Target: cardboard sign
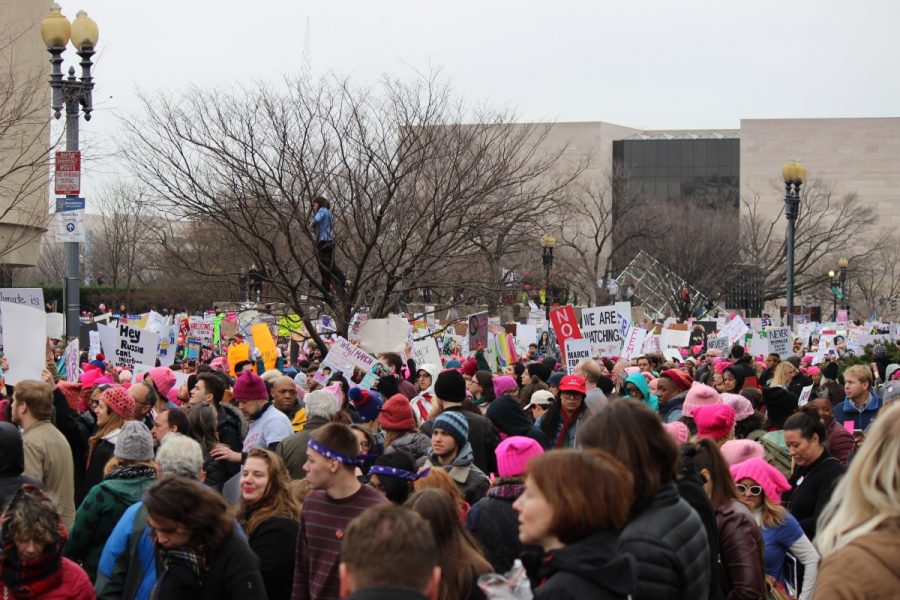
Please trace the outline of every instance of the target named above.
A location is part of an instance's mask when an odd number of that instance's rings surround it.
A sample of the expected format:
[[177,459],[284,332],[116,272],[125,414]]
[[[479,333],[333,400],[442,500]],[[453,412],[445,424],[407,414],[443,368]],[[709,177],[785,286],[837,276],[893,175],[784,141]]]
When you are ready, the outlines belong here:
[[591,341],[593,352],[600,355],[611,356],[619,353],[623,341],[622,320],[625,316],[619,314],[619,308],[611,306],[586,308],[582,310],[581,328],[583,337]]
[[477,350],[479,345],[487,349],[488,343],[488,326],[489,316],[487,312],[483,312],[473,314],[468,317],[468,346],[471,351]]
[[353,345],[347,340],[338,336],[335,342],[331,347],[326,357],[312,378],[321,385],[325,385],[332,374],[336,371],[341,371],[347,379],[351,386],[357,386],[373,368],[377,362],[373,356],[361,348]]
[[679,324],[675,323],[662,330],[660,344],[663,349],[670,348],[678,348],[687,347],[690,342],[690,331],[687,324]]
[[799,397],[798,403],[798,407],[802,407],[809,402],[812,390],[814,386],[812,384],[801,389],[801,393]]
[[[42,288],[0,288],[0,303],[11,303],[30,307],[44,312],[44,298]],[[0,345],[2,345],[2,338],[3,330],[2,325],[0,325]]]
[[100,339],[107,360],[115,366],[130,368],[135,364],[155,364],[159,342],[159,336],[155,333],[140,329],[128,324],[121,324],[116,327],[112,327],[98,324]]
[[568,340],[565,344],[566,364],[566,370],[569,375],[574,374],[575,368],[580,361],[591,357],[592,345],[589,339],[573,339]]
[[743,339],[749,329],[743,320],[740,316],[736,316],[726,325],[720,331],[718,337],[724,337],[728,339],[731,344]]
[[41,303],[39,309],[24,303],[5,302],[0,302],[0,321],[5,332],[7,342],[4,346],[4,351],[9,363],[9,368],[4,375],[4,379],[7,384],[14,385],[20,381],[29,379],[40,380],[42,371],[46,368],[46,339],[43,334],[46,330],[46,314]]
[[47,313],[46,317],[47,321],[47,338],[52,339],[60,340],[64,339],[64,315],[61,313]]
[[785,359],[793,354],[792,345],[792,341],[791,329],[786,328],[771,328],[766,331],[766,338],[768,342],[768,354],[777,354],[783,359]]
[[707,339],[707,350],[717,350],[721,351],[722,356],[726,356],[729,354],[731,346],[730,340],[726,337],[715,337]]
[[79,373],[80,344],[77,338],[70,341],[67,345],[64,352],[64,357],[66,369],[66,380],[70,382],[78,381]]
[[625,341],[622,347],[622,357],[628,359],[632,359],[642,355],[643,343],[647,333],[645,329],[638,327],[631,326],[626,334]]
[[387,318],[381,319],[368,319],[361,323],[358,334],[359,347],[369,353],[402,352],[408,339],[409,325],[405,319],[397,315],[391,315]]
[[424,364],[434,364],[440,368],[442,364],[436,341],[431,337],[413,342],[413,358],[417,367]]
[[255,348],[259,351],[263,360],[264,370],[274,369],[277,362],[277,355],[276,346],[267,323],[257,323],[251,327],[251,332]]

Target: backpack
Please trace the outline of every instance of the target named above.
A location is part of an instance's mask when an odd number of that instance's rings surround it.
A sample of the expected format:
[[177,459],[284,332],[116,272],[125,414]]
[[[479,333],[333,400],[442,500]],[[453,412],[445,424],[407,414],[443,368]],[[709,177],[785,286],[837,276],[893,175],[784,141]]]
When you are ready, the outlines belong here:
[[787,448],[783,443],[783,431],[767,433],[756,440],[763,446],[765,453],[765,461],[777,469],[784,475],[786,479],[790,478],[792,471],[792,459]]

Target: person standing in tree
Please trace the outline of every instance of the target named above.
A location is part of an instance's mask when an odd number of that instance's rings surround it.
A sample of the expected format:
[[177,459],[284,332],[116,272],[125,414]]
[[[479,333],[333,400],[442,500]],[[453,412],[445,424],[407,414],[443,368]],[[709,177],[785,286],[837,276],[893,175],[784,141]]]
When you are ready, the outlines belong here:
[[318,264],[322,280],[322,286],[326,292],[331,288],[332,279],[336,281],[337,288],[342,291],[346,288],[347,276],[335,265],[334,256],[335,244],[334,240],[333,219],[329,201],[320,195],[313,200],[315,211],[308,224],[309,229],[314,231],[316,238],[316,251]]

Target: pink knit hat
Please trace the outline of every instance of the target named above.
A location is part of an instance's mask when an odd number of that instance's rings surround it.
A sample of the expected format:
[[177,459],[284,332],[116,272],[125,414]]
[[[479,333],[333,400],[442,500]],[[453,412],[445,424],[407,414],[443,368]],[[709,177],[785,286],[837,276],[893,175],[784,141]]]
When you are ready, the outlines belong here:
[[667,433],[680,445],[686,443],[690,437],[690,430],[682,421],[676,421],[674,422],[662,424]]
[[697,438],[701,439],[705,438],[722,439],[726,438],[731,432],[734,426],[735,418],[735,412],[728,404],[713,404],[715,405],[702,406],[696,407],[693,412],[693,417],[697,426]]
[[686,398],[683,404],[682,415],[686,417],[692,417],[694,409],[700,406],[703,406],[722,403],[722,399],[719,392],[710,386],[694,381],[691,385],[687,392]]
[[543,454],[544,450],[539,443],[529,437],[521,436],[512,436],[507,438],[496,447],[495,452],[500,477],[514,477],[519,476],[526,472],[528,462],[531,458]]
[[811,376],[817,374],[821,374],[821,368],[817,366],[811,366],[806,369],[806,375]]
[[244,400],[257,400],[268,399],[268,393],[264,381],[258,376],[250,371],[244,371],[238,377],[233,387],[232,395],[235,401]]
[[511,376],[506,375],[502,376],[496,377],[493,380],[493,385],[495,396],[498,398],[506,392],[517,387],[516,380]]
[[168,392],[174,385],[176,381],[175,374],[167,367],[161,366],[151,369],[148,373],[160,394],[166,396]]
[[724,402],[734,410],[735,414],[735,421],[739,422],[753,415],[755,411],[754,410],[751,402],[746,398],[740,394],[722,393],[721,396]]
[[775,504],[780,504],[782,493],[790,490],[791,486],[782,473],[762,459],[752,458],[743,462],[731,466],[730,470],[735,481],[738,482],[742,479],[748,478],[760,485],[769,501]]
[[123,418],[127,420],[132,418],[135,408],[135,402],[133,397],[122,387],[117,387],[108,388],[101,394],[100,399],[113,411]]
[[746,439],[735,439],[726,441],[722,446],[720,450],[727,463],[732,466],[754,458],[763,460],[765,453],[763,446],[759,443],[755,441]]

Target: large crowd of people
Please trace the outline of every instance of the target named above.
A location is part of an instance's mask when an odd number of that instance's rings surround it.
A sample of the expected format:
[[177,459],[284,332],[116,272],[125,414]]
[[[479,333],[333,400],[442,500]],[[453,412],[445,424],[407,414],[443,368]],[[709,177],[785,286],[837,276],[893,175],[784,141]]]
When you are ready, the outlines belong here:
[[461,600],[499,597],[496,581],[507,581],[505,598],[801,600],[897,597],[900,582],[895,552],[900,548],[900,366],[851,366],[841,372],[833,359],[813,365],[810,355],[752,357],[738,344],[726,356],[701,348],[681,362],[653,354],[634,359],[585,359],[567,373],[557,356],[536,346],[501,373],[486,367],[481,350],[470,357],[443,357],[445,364],[415,364],[410,352],[377,355],[385,370],[368,390],[337,371],[323,385],[314,377],[319,365],[313,355],[265,371],[249,360],[232,366],[222,358],[153,369],[140,378],[98,356],[84,362],[78,382],[62,380],[50,360],[42,378],[7,386],[0,428],[0,582],[3,598],[313,600],[340,598]]

